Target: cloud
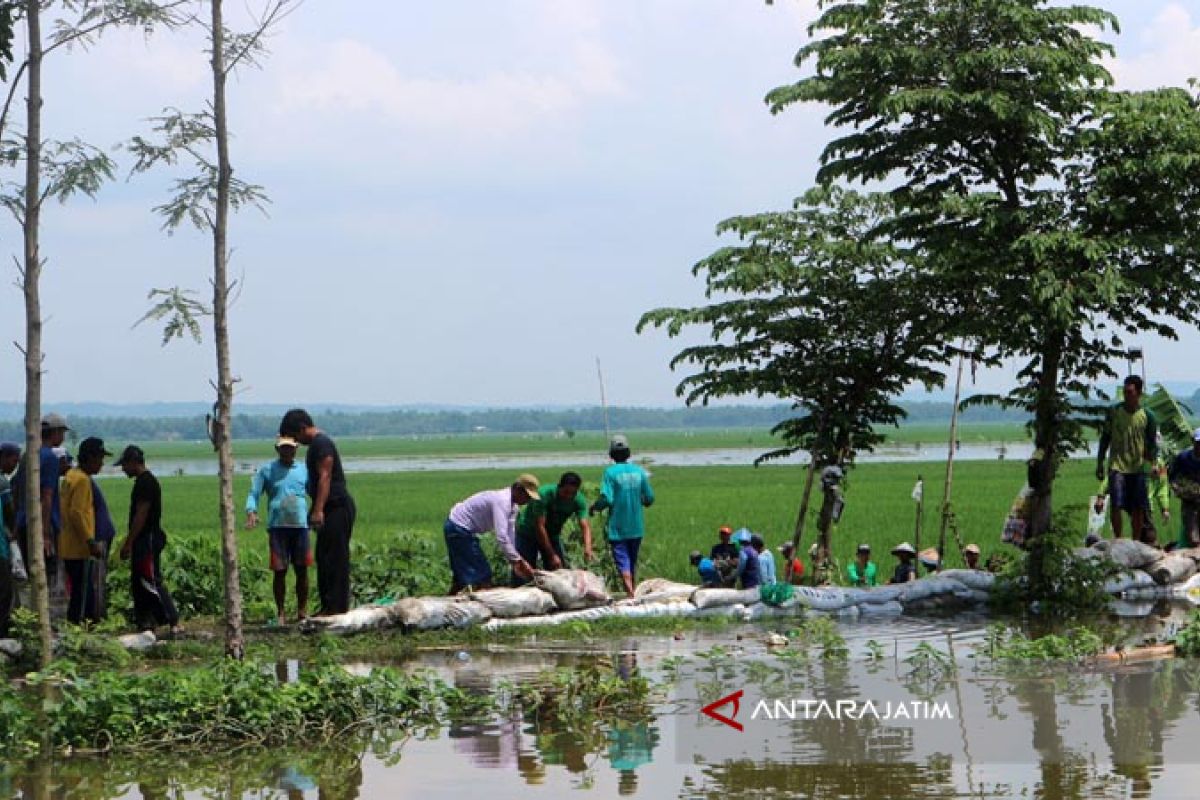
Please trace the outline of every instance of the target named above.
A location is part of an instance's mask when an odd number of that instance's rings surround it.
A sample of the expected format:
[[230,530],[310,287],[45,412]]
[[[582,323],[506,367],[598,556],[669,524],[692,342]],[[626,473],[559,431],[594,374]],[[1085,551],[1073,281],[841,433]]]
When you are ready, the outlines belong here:
[[1200,28],[1193,19],[1191,12],[1177,3],[1170,3],[1154,16],[1141,32],[1137,39],[1145,49],[1134,56],[1119,56],[1106,64],[1114,76],[1118,88],[1129,90],[1145,90],[1168,86],[1184,86],[1189,78],[1200,77]]

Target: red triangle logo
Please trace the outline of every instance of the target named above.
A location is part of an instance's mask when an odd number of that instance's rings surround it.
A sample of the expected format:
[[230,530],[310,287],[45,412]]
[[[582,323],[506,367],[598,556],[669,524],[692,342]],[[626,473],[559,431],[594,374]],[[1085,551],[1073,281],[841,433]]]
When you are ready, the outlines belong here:
[[[731,694],[717,700],[701,709],[701,713],[717,721],[727,725],[740,732],[744,731],[744,726],[735,720],[740,708],[740,702],[745,690],[739,690]],[[716,709],[731,703],[733,707],[731,715],[727,716]]]

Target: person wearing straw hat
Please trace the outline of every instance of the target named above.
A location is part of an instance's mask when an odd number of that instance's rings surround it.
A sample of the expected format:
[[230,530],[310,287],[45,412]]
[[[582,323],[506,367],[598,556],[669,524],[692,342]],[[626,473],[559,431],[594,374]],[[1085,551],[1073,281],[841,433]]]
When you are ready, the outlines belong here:
[[930,547],[920,552],[917,557],[918,562],[926,569],[926,574],[930,574],[938,571],[941,559],[938,551],[936,547]]
[[914,561],[916,554],[915,548],[908,542],[903,542],[891,550],[891,554],[897,556],[899,562],[894,571],[893,576],[889,583],[898,584],[914,581],[917,577]]
[[100,438],[90,437],[81,441],[78,452],[78,464],[66,473],[61,490],[62,529],[59,535],[58,550],[66,574],[68,595],[67,620],[77,624],[85,620],[100,621],[93,584],[95,578],[92,559],[103,557],[105,550],[97,535],[95,504],[91,477],[99,473],[103,466],[104,457],[111,455]]
[[515,543],[517,515],[520,507],[538,499],[540,485],[537,478],[530,474],[521,474],[508,488],[481,491],[458,503],[450,510],[443,529],[452,575],[452,581],[448,594],[455,595],[469,587],[476,589],[490,588],[493,584],[493,572],[479,541],[479,536],[493,531],[501,553],[510,566],[515,577],[521,579],[530,578],[533,573],[532,567],[520,554]]
[[981,554],[981,549],[976,543],[970,543],[964,548],[963,553],[964,560],[968,569],[980,569],[979,565],[979,561]]
[[850,585],[856,587],[869,587],[877,585],[877,565],[870,560],[871,554],[870,544],[863,543],[857,547],[855,561],[848,565],[847,574]]

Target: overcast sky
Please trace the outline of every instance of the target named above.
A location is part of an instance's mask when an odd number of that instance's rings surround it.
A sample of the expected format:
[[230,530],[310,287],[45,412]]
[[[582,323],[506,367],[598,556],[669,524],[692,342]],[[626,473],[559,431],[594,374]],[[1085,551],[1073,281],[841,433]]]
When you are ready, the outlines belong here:
[[[761,100],[767,91],[799,76],[791,61],[816,10],[810,0],[781,0],[772,7],[752,0],[488,0],[403,3],[392,0],[307,0],[275,33],[262,71],[242,70],[229,87],[233,161],[238,177],[265,186],[272,200],[267,216],[249,210],[234,218],[230,236],[241,290],[232,314],[233,358],[244,402],[448,403],[474,405],[587,404],[598,402],[595,357],[602,358],[610,404],[674,405],[677,380],[667,366],[682,341],[633,331],[640,313],[661,305],[696,305],[704,295],[690,267],[716,247],[715,223],[731,215],[785,207],[810,184],[825,140],[821,107],[796,108],[773,118]],[[122,177],[97,197],[47,209],[43,232],[46,401],[207,400],[214,371],[211,343],[176,342],[163,349],[155,326],[134,327],[152,287],[184,285],[209,293],[210,245],[194,230],[166,237],[151,209],[166,198],[168,173],[125,181],[129,157],[117,151]],[[210,88],[199,36],[113,33],[87,52],[56,53],[45,77],[46,136],[111,147],[146,129],[146,119],[164,107],[199,108]],[[1200,72],[1200,0],[1103,0],[1123,21],[1114,73],[1126,89],[1179,83]],[[22,357],[9,343],[23,338],[23,308],[13,260],[5,259],[0,287],[0,400],[22,400]],[[1198,335],[1193,329],[1179,345],[1146,340],[1151,379],[1192,380]],[[19,229],[7,217],[0,225],[0,248],[20,253]],[[1013,372],[990,375],[980,388],[1005,388]]]

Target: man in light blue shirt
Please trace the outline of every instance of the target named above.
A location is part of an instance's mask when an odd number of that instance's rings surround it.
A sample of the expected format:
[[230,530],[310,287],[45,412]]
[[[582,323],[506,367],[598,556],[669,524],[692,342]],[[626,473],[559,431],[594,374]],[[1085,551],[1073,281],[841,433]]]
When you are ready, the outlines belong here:
[[615,463],[604,471],[599,499],[591,506],[591,513],[608,510],[606,532],[614,560],[628,596],[633,597],[638,554],[644,533],[644,521],[643,508],[651,505],[655,498],[650,485],[648,473],[640,466],[628,463],[631,453],[626,436],[618,435],[611,439],[609,454]]
[[766,547],[764,539],[758,534],[753,534],[751,538],[751,545],[758,553],[759,570],[761,585],[771,585],[777,583],[776,568],[773,554],[770,549]]
[[299,444],[293,437],[279,436],[275,446],[278,459],[261,466],[254,477],[246,503],[247,528],[255,528],[259,523],[258,498],[265,492],[268,498],[268,530],[270,553],[270,567],[273,573],[273,590],[277,611],[277,624],[285,624],[286,576],[289,564],[294,568],[296,580],[297,620],[306,618],[309,589],[307,569],[313,562],[310,548],[306,493],[308,473],[305,465],[295,460]]

